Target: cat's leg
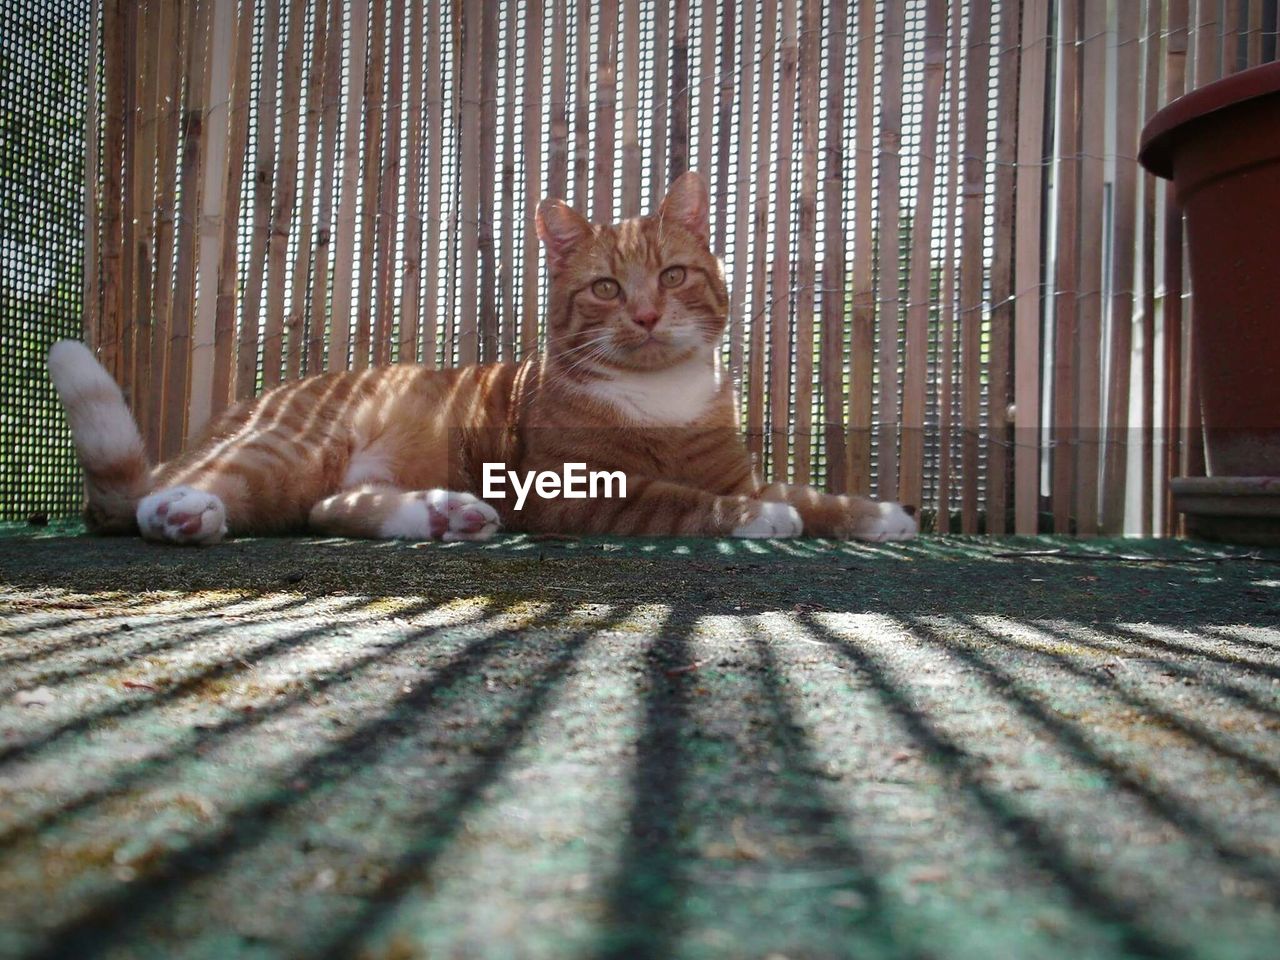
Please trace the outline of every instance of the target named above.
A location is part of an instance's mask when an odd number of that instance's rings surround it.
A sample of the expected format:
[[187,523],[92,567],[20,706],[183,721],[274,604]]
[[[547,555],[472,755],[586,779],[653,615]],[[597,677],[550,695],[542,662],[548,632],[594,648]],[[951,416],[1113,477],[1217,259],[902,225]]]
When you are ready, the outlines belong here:
[[879,542],[907,540],[915,536],[918,528],[915,518],[898,503],[877,501],[858,496],[826,494],[811,487],[786,484],[772,484],[759,493],[763,500],[786,503],[796,509],[802,519],[806,536],[840,539],[854,539]]
[[511,521],[523,529],[537,532],[575,534],[610,534],[632,536],[687,536],[698,537],[787,538],[801,536],[802,530],[801,515],[788,503],[770,502],[744,495],[723,495],[666,481],[628,475],[625,497],[606,499],[539,498],[531,494],[522,511]]
[[316,532],[340,536],[379,539],[432,540],[488,540],[500,526],[498,514],[489,504],[469,493],[443,490],[405,491],[383,485],[365,485],[324,498],[311,509],[308,526]]

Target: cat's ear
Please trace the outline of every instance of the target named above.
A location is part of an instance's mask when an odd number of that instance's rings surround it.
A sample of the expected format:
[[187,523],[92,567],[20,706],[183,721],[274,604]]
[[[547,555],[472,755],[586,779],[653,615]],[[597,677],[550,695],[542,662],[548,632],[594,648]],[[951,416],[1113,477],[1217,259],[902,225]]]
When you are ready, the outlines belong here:
[[694,171],[687,171],[672,183],[659,208],[658,215],[659,222],[675,222],[694,235],[702,244],[709,245],[710,235],[709,212],[709,199],[706,186],[700,175]]
[[578,245],[592,235],[591,223],[561,199],[544,199],[538,206],[536,217],[537,234],[546,249],[548,260],[553,269],[559,269]]

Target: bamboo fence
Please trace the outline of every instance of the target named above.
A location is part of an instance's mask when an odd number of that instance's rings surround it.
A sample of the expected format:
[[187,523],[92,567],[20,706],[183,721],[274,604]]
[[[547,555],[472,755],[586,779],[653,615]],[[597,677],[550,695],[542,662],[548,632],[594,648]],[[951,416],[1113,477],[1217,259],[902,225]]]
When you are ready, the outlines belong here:
[[598,222],[652,211],[672,177],[696,167],[711,190],[713,244],[723,259],[731,303],[723,360],[740,387],[742,427],[766,477],[899,499],[916,506],[943,532],[1175,533],[1167,498],[1169,476],[1200,470],[1180,218],[1164,186],[1135,166],[1137,136],[1147,117],[1184,90],[1276,57],[1277,13],[1273,0],[824,0],[607,0],[388,0],[103,0],[94,6],[85,145],[85,335],[124,387],[155,458],[172,456],[226,406],[299,376],[397,361],[450,364],[515,360],[539,348],[547,283],[531,217],[541,196],[561,196]]

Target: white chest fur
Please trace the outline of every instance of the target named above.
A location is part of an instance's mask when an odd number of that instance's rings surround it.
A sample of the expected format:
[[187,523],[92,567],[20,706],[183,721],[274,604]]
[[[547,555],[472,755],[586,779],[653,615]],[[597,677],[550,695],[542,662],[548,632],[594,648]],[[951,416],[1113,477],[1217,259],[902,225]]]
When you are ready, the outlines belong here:
[[699,356],[673,367],[655,371],[613,371],[605,378],[591,382],[585,387],[592,396],[608,403],[629,419],[639,423],[669,426],[685,425],[694,421],[705,412],[719,391],[721,384],[721,369],[712,357]]

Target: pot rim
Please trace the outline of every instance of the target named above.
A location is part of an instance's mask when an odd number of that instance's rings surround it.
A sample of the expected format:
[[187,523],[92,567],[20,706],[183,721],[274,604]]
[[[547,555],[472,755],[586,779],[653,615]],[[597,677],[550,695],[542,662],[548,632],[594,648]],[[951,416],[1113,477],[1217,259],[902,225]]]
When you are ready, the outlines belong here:
[[1228,77],[1202,86],[1172,101],[1152,117],[1143,130],[1138,157],[1139,162],[1152,173],[1166,179],[1173,179],[1173,157],[1183,128],[1209,115],[1250,100],[1280,92],[1280,60],[1238,72]]

